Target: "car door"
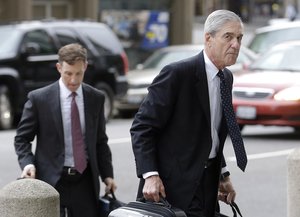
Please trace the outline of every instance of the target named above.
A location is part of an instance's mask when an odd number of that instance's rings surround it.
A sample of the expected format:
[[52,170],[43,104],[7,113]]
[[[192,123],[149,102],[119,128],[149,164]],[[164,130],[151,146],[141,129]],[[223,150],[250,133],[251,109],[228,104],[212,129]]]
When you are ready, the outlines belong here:
[[21,63],[19,67],[20,75],[24,81],[25,91],[28,92],[32,90],[37,88],[42,87],[51,83],[59,78],[59,74],[56,69],[57,57],[57,49],[54,44],[52,39],[48,33],[44,30],[40,29],[35,29],[37,30],[32,30],[25,33],[20,47],[21,59]]

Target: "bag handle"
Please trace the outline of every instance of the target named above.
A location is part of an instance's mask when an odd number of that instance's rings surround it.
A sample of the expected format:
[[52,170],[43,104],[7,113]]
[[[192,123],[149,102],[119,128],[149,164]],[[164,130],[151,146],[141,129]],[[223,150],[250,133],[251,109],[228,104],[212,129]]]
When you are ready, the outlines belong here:
[[170,203],[166,200],[167,199],[161,196],[160,197],[159,202],[150,201],[145,199],[145,197],[138,198],[137,201],[142,202],[148,203],[152,203],[157,205],[164,206],[168,208],[171,208],[172,207]]
[[232,217],[237,217],[237,213],[238,213],[240,217],[242,217],[242,215],[238,206],[235,202],[232,202],[230,205],[234,214],[234,216]]
[[110,192],[106,192],[104,196],[105,197],[107,197],[110,193],[111,195],[113,199],[113,200],[117,200],[116,195],[115,197],[114,191],[108,191]]

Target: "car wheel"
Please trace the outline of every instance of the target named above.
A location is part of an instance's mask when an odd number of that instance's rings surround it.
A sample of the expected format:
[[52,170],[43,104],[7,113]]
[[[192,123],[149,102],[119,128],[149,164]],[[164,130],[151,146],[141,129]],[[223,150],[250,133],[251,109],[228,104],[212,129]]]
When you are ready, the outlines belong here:
[[5,86],[0,86],[0,129],[4,130],[9,129],[11,129],[13,126],[14,117],[12,109],[12,104],[9,95],[9,91],[7,87]]
[[107,122],[111,117],[113,112],[113,105],[114,95],[112,90],[109,85],[108,85],[104,83],[97,83],[94,87],[102,91],[105,97],[104,108],[104,115]]

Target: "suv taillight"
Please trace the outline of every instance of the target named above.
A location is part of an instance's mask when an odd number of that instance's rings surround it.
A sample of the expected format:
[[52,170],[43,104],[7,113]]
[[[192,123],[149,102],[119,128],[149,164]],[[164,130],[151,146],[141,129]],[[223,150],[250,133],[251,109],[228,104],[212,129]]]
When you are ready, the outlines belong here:
[[129,69],[129,63],[128,58],[125,52],[124,51],[121,55],[123,61],[124,67],[124,72],[126,75]]

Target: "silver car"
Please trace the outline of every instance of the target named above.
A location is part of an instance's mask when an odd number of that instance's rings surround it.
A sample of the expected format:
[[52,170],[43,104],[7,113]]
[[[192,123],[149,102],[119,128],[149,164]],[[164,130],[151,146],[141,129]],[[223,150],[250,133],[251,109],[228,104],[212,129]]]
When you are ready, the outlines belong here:
[[[124,97],[116,102],[116,107],[118,111],[119,115],[124,117],[131,116],[135,112],[136,112],[148,92],[147,88],[151,84],[153,80],[164,66],[170,63],[186,58],[196,55],[204,48],[204,45],[178,45],[176,46],[171,46],[160,49],[153,53],[143,64],[139,64],[135,70],[129,71],[127,75],[127,79],[129,86],[127,93]],[[229,68],[236,76],[244,71],[243,69],[247,68],[250,63],[255,59],[257,55],[253,52],[246,48],[242,46],[238,59],[236,64],[229,67]]]

